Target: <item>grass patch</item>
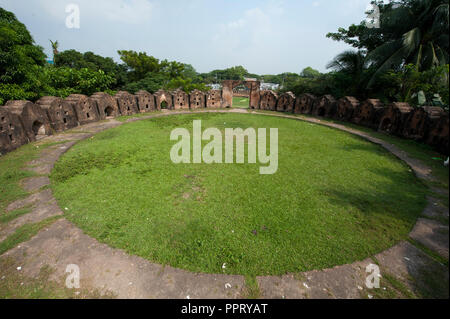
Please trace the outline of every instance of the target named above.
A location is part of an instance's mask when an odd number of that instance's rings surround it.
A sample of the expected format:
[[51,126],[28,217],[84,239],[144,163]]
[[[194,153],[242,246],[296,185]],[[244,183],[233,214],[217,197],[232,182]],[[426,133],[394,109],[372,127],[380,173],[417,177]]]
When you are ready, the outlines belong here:
[[246,276],[245,279],[245,285],[244,298],[251,299],[256,299],[260,298],[261,294],[257,280],[255,276]]
[[50,225],[62,216],[56,216],[44,220],[40,222],[36,223],[26,224],[18,228],[14,233],[7,237],[4,241],[0,242],[0,255],[11,249],[21,243],[27,241],[37,234],[40,230]]
[[17,218],[30,212],[31,212],[31,208],[29,207],[25,208],[19,209],[0,215],[0,224],[5,224]]
[[14,201],[24,197],[29,194],[20,186],[19,182],[23,179],[29,177],[36,176],[37,174],[23,169],[26,163],[35,159],[39,156],[40,152],[49,147],[64,143],[67,141],[60,141],[62,142],[44,143],[37,142],[25,145],[14,151],[0,157],[0,219],[4,218],[8,219],[8,217],[3,217],[4,211],[8,204]]
[[[96,138],[80,142],[59,159],[51,176],[53,192],[61,207],[68,207],[65,216],[89,234],[102,242],[159,263],[198,272],[223,273],[222,264],[226,264],[225,273],[251,276],[280,274],[327,268],[363,259],[390,247],[407,236],[425,206],[427,189],[409,170],[407,166],[381,147],[347,133],[301,121],[247,114],[220,114],[207,113],[156,118],[126,124],[98,134]],[[184,126],[191,132],[193,119],[201,119],[203,128],[216,127],[223,131],[227,127],[279,128],[279,168],[275,175],[259,175],[259,164],[173,164],[170,159],[170,149],[176,143],[169,140],[171,129]]]
[[233,97],[233,108],[239,108],[248,109],[249,107],[249,98],[247,97]]
[[[412,140],[398,137],[379,132],[372,129],[351,123],[321,118],[324,122],[328,122],[340,124],[362,131],[369,134],[374,137],[378,138],[394,145],[407,153],[410,157],[418,159],[431,168],[433,176],[438,179],[438,183],[433,183],[429,182],[429,186],[435,186],[449,189],[449,168],[444,166],[443,163],[447,158],[443,155],[438,153],[429,145]],[[313,117],[311,116],[302,114],[296,116],[303,117]],[[440,160],[436,160],[435,158],[440,158]]]
[[388,273],[384,272],[380,280],[380,288],[364,289],[364,293],[362,296],[362,298],[368,299],[370,294],[374,299],[417,299],[418,297],[404,283]]
[[408,242],[410,243],[421,250],[433,259],[443,265],[447,267],[448,267],[448,260],[434,251],[417,241],[411,238],[408,238]]
[[86,289],[69,289],[65,287],[64,283],[58,283],[49,279],[54,270],[50,267],[48,265],[41,267],[38,275],[34,278],[26,277],[14,267],[14,263],[12,259],[0,259],[0,298],[5,299],[80,299],[113,298],[113,294],[101,294],[98,290],[90,291]]
[[143,113],[139,113],[131,115],[120,116],[114,119],[121,122],[125,122],[130,119],[133,118],[139,118],[152,115],[155,114],[159,114],[163,112],[161,111],[151,111],[153,112]]

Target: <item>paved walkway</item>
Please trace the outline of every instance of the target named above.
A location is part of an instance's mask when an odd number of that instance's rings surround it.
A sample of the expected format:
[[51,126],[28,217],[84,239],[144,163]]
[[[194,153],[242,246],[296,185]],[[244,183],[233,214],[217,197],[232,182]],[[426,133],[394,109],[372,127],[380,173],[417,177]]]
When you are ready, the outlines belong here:
[[[76,263],[80,268],[82,288],[99,291],[121,298],[242,298],[248,295],[244,277],[237,275],[211,274],[199,274],[153,263],[145,259],[127,254],[122,250],[109,247],[86,235],[77,227],[62,217],[29,240],[6,252],[0,258],[12,260],[15,267],[21,267],[24,276],[36,277],[44,266],[49,265],[55,270],[50,277],[52,281],[64,283],[67,265]],[[365,260],[328,269],[281,276],[271,276],[257,277],[261,298],[370,298],[373,292],[365,288],[366,268],[369,264],[377,263],[382,271],[381,275],[386,274],[401,282],[412,291],[418,290],[418,285],[424,284],[424,272],[432,270],[433,274],[448,282],[448,269],[422,250],[408,242],[400,242],[392,248]],[[38,158],[28,163],[26,169],[36,172],[40,176],[24,179],[21,186],[32,195],[12,203],[5,210],[11,211],[32,205],[31,212],[14,219],[1,229],[0,241],[4,240],[22,225],[38,222],[53,216],[64,215],[48,187],[50,183],[48,176],[59,157],[78,141],[88,138],[97,133],[124,124],[116,120],[108,120],[82,126],[70,131],[47,137],[39,143],[63,142],[44,149]],[[448,216],[448,208],[442,208],[438,199],[429,197],[428,205],[409,236],[413,239],[448,260],[448,250],[449,244],[448,227],[437,222],[439,216]],[[432,181],[433,177],[429,168],[419,161],[410,157],[393,145],[355,129],[317,119],[281,114],[271,114],[230,109],[232,110],[212,110],[196,112],[178,112],[174,111],[151,114],[137,118],[130,118],[127,122],[156,117],[178,114],[190,114],[204,112],[217,112],[252,113],[264,116],[275,116],[306,121],[339,129],[362,137],[385,148],[409,165],[418,178]],[[448,190],[436,190],[447,195]]]

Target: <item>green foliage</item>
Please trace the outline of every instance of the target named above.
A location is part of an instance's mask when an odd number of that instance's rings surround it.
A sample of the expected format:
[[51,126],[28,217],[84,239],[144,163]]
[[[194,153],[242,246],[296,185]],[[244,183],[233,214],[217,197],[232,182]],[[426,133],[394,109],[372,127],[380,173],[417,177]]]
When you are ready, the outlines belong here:
[[376,78],[390,69],[396,69],[402,66],[405,62],[413,64],[421,71],[428,70],[437,66],[448,64],[449,60],[449,0],[405,0],[399,2],[397,6],[379,4],[387,7],[386,13],[381,16],[381,27],[384,43],[378,46],[374,49],[368,52],[367,59],[376,66],[376,70],[369,84],[375,83]]
[[366,61],[367,65],[372,65],[374,69],[367,84],[370,88],[384,74],[390,70],[398,71],[405,63],[416,65],[419,71],[429,70],[435,67],[448,64],[449,60],[449,0],[404,0],[385,3],[381,1],[371,1],[380,8],[380,28],[368,28],[363,21],[359,26],[351,25],[348,30],[340,28],[337,33],[329,33],[327,37],[350,44],[366,53],[367,51]]
[[128,91],[133,93],[139,90],[146,90],[153,93],[162,88],[170,90],[180,88],[188,93],[195,89],[206,91],[208,90],[192,65],[180,63],[180,62],[164,60],[160,61],[156,58],[141,52],[127,51],[118,51],[121,57],[129,71],[128,76],[128,83],[123,87]]
[[0,104],[4,104],[7,100],[20,100],[22,99],[34,101],[43,96],[53,96],[66,97],[71,94],[75,93],[89,95],[99,91],[105,91],[109,89],[114,81],[114,79],[106,74],[102,71],[92,71],[88,69],[76,69],[64,67],[59,68],[51,66],[33,66],[30,70],[28,81],[22,85],[14,84],[0,84]]
[[127,75],[126,68],[124,65],[117,64],[112,58],[99,56],[91,52],[81,53],[75,50],[66,50],[55,55],[55,66],[79,69],[85,68],[94,71],[102,71],[113,78],[114,80],[113,87],[119,87],[125,84]]
[[306,78],[316,78],[320,77],[321,73],[317,70],[314,69],[310,67],[305,67],[300,74],[301,77]]
[[5,10],[0,8],[0,98],[0,102],[3,103],[11,96],[16,97],[28,97],[33,94],[27,91],[27,86],[32,86],[37,83],[34,83],[36,67],[45,65],[45,55],[42,48],[35,45],[33,40],[30,34],[24,25],[17,20],[14,14]]
[[[449,65],[436,67],[426,71],[419,71],[416,65],[411,64],[406,65],[399,71],[390,70],[383,77],[383,82],[387,84],[384,90],[384,92],[389,99],[403,102],[407,102],[413,105],[423,105],[427,101],[431,103],[437,94],[442,98],[443,104],[448,107],[449,101],[448,81],[449,77]],[[419,101],[419,98],[423,94],[426,101]]]
[[108,90],[115,80],[110,76],[105,74],[102,70],[94,71],[86,68],[78,69],[63,67],[53,67],[49,66],[43,69],[43,74],[45,81],[49,86],[49,94],[64,97],[72,93],[76,93],[88,95],[91,95],[96,92]]
[[311,79],[312,78],[300,78],[293,82],[288,84],[284,87],[283,87],[282,91],[289,91],[293,92],[297,96],[304,93],[310,93],[319,96],[330,94],[337,98],[342,97],[346,95],[356,95],[354,91],[352,91],[353,79],[351,75],[343,72],[331,72],[329,73],[320,75],[319,77]]
[[244,77],[254,77],[259,78],[259,76],[252,74],[248,73],[248,71],[242,66],[236,66],[221,70],[214,70],[208,73],[204,73],[200,75],[204,82],[208,84],[213,83],[220,83],[224,80],[244,80]]
[[120,50],[118,52],[122,60],[126,65],[129,71],[128,78],[130,82],[142,80],[149,73],[157,73],[161,71],[162,66],[157,58],[152,56],[148,56],[146,53],[140,52],[139,53],[134,51]]
[[175,89],[180,88],[187,93],[189,93],[194,90],[196,89],[202,91],[208,91],[209,89],[205,84],[201,83],[192,83],[192,79],[188,78],[186,79],[180,78],[182,77],[178,77],[171,80],[170,81],[165,87],[167,89],[171,90]]
[[[385,101],[406,101],[416,105],[422,103],[418,101],[419,92],[423,91],[427,100],[430,101],[438,95],[442,97],[443,103],[448,105],[448,99],[449,15],[449,0],[403,0],[386,3],[379,1],[371,1],[380,8],[380,28],[368,28],[364,21],[357,25],[352,25],[348,29],[340,28],[337,33],[330,33],[326,36],[337,41],[343,41],[359,49],[357,52],[347,51],[339,55],[327,66],[339,73],[351,76],[348,87],[340,87],[347,95],[353,95],[361,99],[371,96],[379,98]],[[334,86],[339,87],[340,83],[336,82]]]

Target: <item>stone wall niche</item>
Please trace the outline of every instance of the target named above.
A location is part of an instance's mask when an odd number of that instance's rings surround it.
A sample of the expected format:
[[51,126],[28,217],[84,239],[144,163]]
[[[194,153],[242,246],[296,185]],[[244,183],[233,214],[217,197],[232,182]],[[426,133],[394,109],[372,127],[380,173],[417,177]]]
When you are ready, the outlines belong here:
[[380,120],[378,130],[384,132],[397,135],[402,135],[404,125],[408,117],[413,109],[408,103],[395,102],[388,105],[384,110],[384,112]]
[[209,108],[218,108],[222,107],[222,91],[220,90],[211,90],[206,93],[206,107]]
[[449,116],[448,112],[444,112],[438,119],[434,119],[430,120],[430,124],[428,125],[429,129],[426,135],[426,143],[432,146],[441,153],[447,155],[449,154]]
[[50,96],[46,96],[39,99],[36,103],[38,105],[44,110],[45,110],[50,121],[51,126],[56,132],[60,132],[74,127],[78,126],[78,121],[76,113],[72,105],[66,101],[61,98],[57,97]]
[[206,94],[203,92],[199,90],[196,89],[192,91],[189,96],[190,101],[190,108],[193,109],[198,109],[205,108],[206,106]]
[[25,132],[30,142],[38,140],[46,136],[52,134],[51,126],[46,111],[39,106],[29,101],[21,100],[17,101],[8,101],[4,107],[5,108],[12,113],[17,115],[19,117]]
[[180,109],[189,109],[189,97],[187,93],[180,89],[178,89],[172,92],[173,100],[173,109],[177,110]]
[[164,90],[158,90],[158,91],[154,93],[155,100],[156,106],[158,110],[165,109],[169,110],[173,109],[173,104],[172,95],[171,93]]
[[308,93],[304,93],[297,97],[295,105],[294,112],[297,114],[312,114],[313,106],[316,99],[317,98],[313,95]]
[[337,105],[337,111],[335,117],[337,119],[343,121],[350,121],[352,120],[355,109],[359,107],[360,105],[359,101],[355,98],[350,96],[346,96],[338,100]]
[[376,129],[378,128],[380,120],[384,112],[384,104],[380,100],[376,99],[368,99],[361,103],[360,107],[356,108],[354,112],[352,121],[357,124]]
[[97,106],[94,100],[85,95],[79,94],[73,94],[69,96],[64,100],[71,104],[76,113],[78,121],[81,125],[98,121],[101,120],[97,108]]
[[316,116],[331,118],[334,116],[337,110],[337,102],[333,96],[329,95],[325,95],[321,97],[316,99],[314,103],[312,114]]
[[102,92],[97,92],[92,95],[91,98],[96,104],[98,112],[100,119],[105,120],[103,119],[113,118],[121,115],[119,109],[116,99],[110,95],[106,93]]
[[432,128],[433,123],[436,123],[436,120],[440,118],[444,112],[444,111],[441,107],[426,106],[415,108],[409,115],[404,125],[402,135],[407,138],[417,140],[423,140],[428,130]]
[[155,105],[155,100],[154,96],[150,93],[144,90],[139,90],[141,91],[136,92],[135,97],[136,97],[138,106],[141,113],[144,113],[156,110]]
[[284,93],[278,98],[276,110],[280,112],[293,112],[296,98],[295,99],[295,95],[291,92],[288,92]]
[[5,154],[16,149],[21,146],[29,142],[27,134],[26,134],[20,119],[18,115],[10,112],[4,106],[0,106],[0,154]]
[[137,105],[137,101],[134,95],[133,95],[128,92],[124,91],[120,91],[115,94],[114,98],[116,99],[120,112],[123,115],[131,115],[139,113],[139,110]]
[[278,96],[274,91],[270,90],[265,90],[260,92],[260,107],[258,107],[262,110],[265,110],[276,111],[276,105],[278,100]]

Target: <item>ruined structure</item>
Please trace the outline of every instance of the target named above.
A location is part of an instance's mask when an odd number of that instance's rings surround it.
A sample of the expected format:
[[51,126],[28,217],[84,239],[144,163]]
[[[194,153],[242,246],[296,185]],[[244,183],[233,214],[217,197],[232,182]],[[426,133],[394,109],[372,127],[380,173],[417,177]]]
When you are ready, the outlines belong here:
[[0,154],[4,154],[13,150],[29,142],[27,135],[23,127],[19,116],[18,115],[7,110],[4,106],[0,106]]
[[195,89],[190,93],[189,98],[190,108],[192,109],[205,108],[206,106],[206,94],[203,92],[199,90]]
[[165,109],[173,109],[173,103],[172,96],[169,92],[162,90],[158,90],[158,91],[154,93],[155,101],[155,106],[158,110]]
[[260,81],[249,81],[229,80],[225,80],[222,84],[222,107],[228,108],[232,107],[233,99],[233,89],[238,86],[242,85],[246,86],[249,90],[249,107],[252,109],[258,109],[260,100]]
[[18,101],[8,101],[4,107],[8,111],[16,115],[20,118],[24,131],[27,136],[29,141],[35,141],[47,135],[51,135],[52,131],[49,120],[47,114],[44,109],[37,105],[29,101],[20,100]]
[[56,97],[44,97],[35,104],[28,101],[9,101],[6,106],[0,107],[0,153],[6,153],[26,143],[31,142],[44,135],[51,134],[53,130],[60,131],[82,124],[94,122],[105,118],[163,109],[189,109],[232,107],[233,88],[239,85],[244,85],[249,89],[250,107],[265,110],[311,114],[328,118],[336,118],[400,136],[425,142],[444,154],[448,154],[449,130],[449,116],[439,107],[426,107],[414,109],[406,103],[393,103],[385,107],[378,99],[369,99],[361,103],[353,97],[345,97],[337,101],[330,94],[317,98],[310,94],[303,94],[296,98],[291,92],[285,93],[278,97],[274,91],[259,91],[259,81],[249,80],[247,81],[224,81],[223,90],[211,90],[206,93],[195,90],[189,95],[179,89],[172,93],[162,90],[157,91],[153,95],[143,90],[132,95],[127,92],[119,92],[113,97],[105,93],[95,93],[91,98],[80,94],[72,94],[64,100]]
[[413,110],[409,115],[405,122],[403,129],[402,136],[410,139],[419,140],[423,140],[427,131],[429,124],[431,129],[444,112],[442,108],[440,107],[424,106],[426,107],[418,107]]
[[359,102],[356,98],[348,96],[347,96],[338,100],[337,105],[337,111],[335,117],[336,119],[344,121],[351,121],[355,109],[359,107]]
[[110,95],[106,93],[101,92],[97,92],[91,96],[91,99],[96,103],[97,109],[100,119],[112,118],[115,117],[120,116],[120,113],[116,99]]
[[222,91],[220,90],[211,90],[207,92],[206,97],[206,107],[209,108],[218,108],[222,107]]
[[291,92],[286,92],[281,95],[278,100],[276,110],[282,112],[293,112],[296,98],[295,99],[295,95]]
[[391,104],[386,108],[385,108],[382,116],[380,120],[378,130],[384,132],[398,135],[402,135],[403,126],[407,119],[410,113],[414,109],[407,103],[396,102]]
[[116,93],[114,97],[117,102],[117,104],[119,108],[120,113],[123,115],[131,115],[139,113],[139,111],[136,98],[135,96],[125,91],[120,91]]
[[276,111],[276,105],[278,100],[278,96],[274,91],[270,90],[260,91],[261,98],[260,96],[260,102],[259,109],[264,110]]
[[35,103],[38,105],[44,110],[46,111],[51,126],[56,132],[60,132],[74,127],[78,126],[78,122],[76,114],[71,104],[59,97],[46,96],[40,99]]
[[99,116],[96,103],[90,98],[85,95],[79,94],[73,94],[68,96],[65,100],[72,106],[76,114],[79,124],[81,125],[93,122],[100,120],[100,116]]
[[135,97],[136,98],[139,110],[142,113],[144,113],[156,110],[155,104],[155,100],[154,96],[150,93],[144,90],[139,90],[141,91],[136,92]]
[[314,101],[312,114],[316,116],[326,117],[330,118],[334,116],[336,112],[337,108],[337,102],[333,96],[329,95],[325,95],[319,98],[318,98]]
[[260,82],[258,81],[247,81],[246,84],[249,88],[250,89],[249,98],[249,108],[252,109],[258,109],[260,104]]
[[443,154],[449,155],[449,116],[448,112],[444,112],[438,119],[431,120],[429,127],[429,131],[426,136],[426,143],[434,147],[438,151]]
[[316,98],[315,96],[311,94],[305,93],[306,94],[302,94],[296,99],[294,112],[297,114],[311,114],[313,109],[314,101],[315,103]]
[[178,109],[189,109],[189,97],[187,93],[180,89],[178,89],[172,92],[173,100],[173,109],[177,110]]
[[384,105],[380,100],[376,99],[368,99],[361,103],[360,107],[356,108],[354,111],[352,122],[358,124],[375,129],[377,129],[380,119],[383,114],[384,110]]

